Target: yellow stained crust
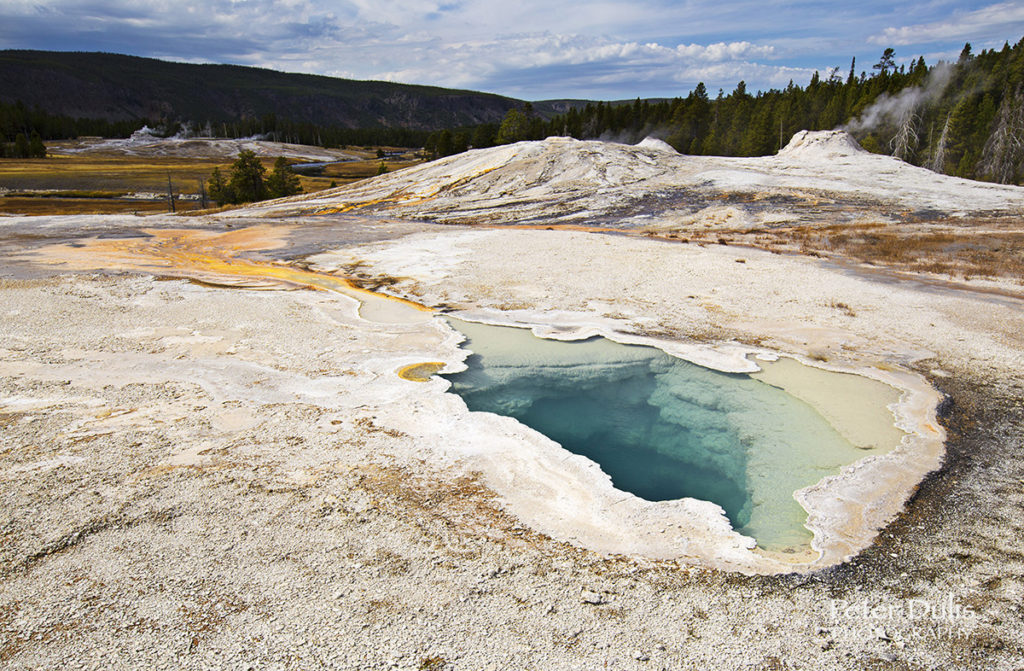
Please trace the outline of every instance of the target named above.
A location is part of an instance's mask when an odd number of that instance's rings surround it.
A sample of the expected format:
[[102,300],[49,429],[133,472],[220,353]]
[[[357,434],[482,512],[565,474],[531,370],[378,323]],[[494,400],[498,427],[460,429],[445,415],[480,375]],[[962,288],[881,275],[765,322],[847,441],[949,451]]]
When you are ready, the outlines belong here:
[[432,376],[440,372],[447,365],[443,362],[423,362],[408,365],[400,368],[396,371],[399,377],[408,381],[421,382],[428,382]]
[[280,288],[303,287],[346,294],[354,297],[371,296],[401,303],[423,312],[433,312],[431,308],[415,302],[361,288],[348,278],[296,268],[283,263],[252,260],[238,257],[238,253],[276,249],[284,246],[286,236],[293,227],[258,225],[225,232],[188,229],[147,229],[143,232],[150,237],[107,239],[95,238],[77,241],[75,245],[59,244],[42,247],[33,254],[34,259],[78,270],[134,270],[159,275],[179,276],[215,285],[266,289],[271,282]]

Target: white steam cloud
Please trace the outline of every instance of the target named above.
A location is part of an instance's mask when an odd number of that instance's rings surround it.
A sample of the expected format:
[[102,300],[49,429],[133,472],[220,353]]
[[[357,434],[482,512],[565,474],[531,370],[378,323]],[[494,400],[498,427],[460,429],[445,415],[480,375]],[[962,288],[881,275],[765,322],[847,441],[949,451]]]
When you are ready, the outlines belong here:
[[921,106],[941,96],[948,84],[953,71],[953,66],[947,63],[940,63],[931,70],[923,86],[906,88],[894,95],[883,94],[857,118],[839,128],[851,132],[870,131],[884,124],[898,124],[912,114]]

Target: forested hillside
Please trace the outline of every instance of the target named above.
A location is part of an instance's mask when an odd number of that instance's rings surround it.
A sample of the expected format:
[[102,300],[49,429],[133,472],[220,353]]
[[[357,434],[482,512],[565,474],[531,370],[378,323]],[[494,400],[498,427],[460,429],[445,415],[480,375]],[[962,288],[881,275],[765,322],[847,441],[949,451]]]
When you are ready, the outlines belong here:
[[[231,65],[177,63],[117,54],[0,50],[0,101],[9,110],[20,100],[25,110],[52,118],[50,125],[76,129],[79,135],[92,128],[103,134],[121,130],[120,124],[137,125],[142,119],[152,123],[193,122],[221,134],[240,134],[251,131],[299,134],[309,127],[349,129],[388,128],[423,130],[463,126],[501,120],[506,111],[521,101],[493,94],[377,81],[360,81]],[[36,129],[44,138],[58,132],[60,128]],[[78,119],[93,121],[92,127]]]
[[[835,71],[823,77],[815,74],[806,88],[791,83],[784,89],[750,93],[742,81],[729,95],[721,91],[712,99],[702,84],[684,98],[654,103],[638,100],[631,105],[592,104],[545,121],[523,109],[510,110],[500,126],[484,126],[473,133],[474,140],[500,143],[565,134],[581,139],[605,138],[634,143],[649,134],[665,139],[683,154],[754,156],[775,153],[798,130],[848,129],[868,151],[897,155],[909,162],[951,175],[1016,184],[1024,177],[1024,39],[1014,45],[974,54],[967,44],[956,62],[927,65],[922,57],[905,66],[895,67],[893,49],[886,49],[879,61],[859,72],[854,62],[848,72]],[[436,135],[435,145],[444,139]]]
[[[239,66],[175,63],[118,54],[0,50],[0,155],[22,156],[18,137],[52,140],[83,136],[126,137],[146,124],[169,135],[185,129],[201,134],[235,138],[259,135],[271,140],[332,147],[350,145],[422,146],[431,130],[469,128],[477,124],[500,121],[508,110],[524,103],[520,100],[486,93],[377,81],[360,81]],[[585,101],[557,100],[535,103],[542,117],[560,113]]]

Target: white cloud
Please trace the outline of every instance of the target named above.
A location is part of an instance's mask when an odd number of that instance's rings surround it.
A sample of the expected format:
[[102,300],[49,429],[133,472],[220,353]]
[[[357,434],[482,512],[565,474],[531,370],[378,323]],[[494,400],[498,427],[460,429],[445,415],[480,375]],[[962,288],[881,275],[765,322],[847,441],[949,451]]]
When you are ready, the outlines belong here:
[[[449,86],[465,87],[469,86],[498,87],[514,95],[527,95],[539,88],[547,89],[553,95],[570,80],[575,88],[584,79],[591,81],[595,91],[615,86],[622,88],[636,82],[659,83],[678,92],[680,83],[695,84],[703,74],[755,72],[769,76],[765,81],[786,81],[795,74],[810,76],[810,71],[754,64],[754,60],[774,57],[775,48],[743,41],[727,43],[668,45],[651,42],[643,43],[577,35],[540,33],[501,36],[494,39],[446,44],[429,42],[419,45],[403,44],[404,62],[400,69],[376,73],[376,77],[397,81],[423,81],[429,78]],[[529,88],[513,82],[529,77],[536,72],[536,83]],[[709,68],[712,64],[725,67]]]
[[[868,39],[886,46],[930,39],[929,52],[959,50],[965,37],[982,46],[976,32],[1016,39],[1024,30],[1024,7],[1011,1],[977,10],[966,0],[911,0],[898,6],[879,0],[868,0],[825,11],[809,0],[525,0],[504,3],[491,0],[146,0],[0,0],[0,48],[100,50],[193,62],[224,62],[363,79],[369,78],[480,89],[522,97],[623,97],[685,94],[698,80],[730,91],[741,78],[753,89],[807,82],[812,70],[845,65],[854,54],[862,64],[878,56]],[[902,17],[907,27],[882,29],[896,24],[894,17]]]
[[887,46],[924,44],[948,40],[968,41],[974,39],[1004,39],[1009,34],[1020,34],[1024,28],[1024,4],[1016,2],[1003,2],[971,11],[955,13],[947,19],[907,26],[886,28],[880,35],[873,36],[870,41],[874,43]]

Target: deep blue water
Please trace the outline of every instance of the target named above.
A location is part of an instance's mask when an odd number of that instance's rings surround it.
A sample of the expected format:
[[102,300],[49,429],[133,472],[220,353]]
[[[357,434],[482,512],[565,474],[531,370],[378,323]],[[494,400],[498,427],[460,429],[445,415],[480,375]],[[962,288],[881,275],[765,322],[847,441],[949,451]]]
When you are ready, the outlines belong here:
[[720,504],[735,529],[752,536],[764,547],[793,547],[807,542],[806,514],[791,494],[861,456],[818,413],[786,392],[742,374],[726,374],[683,361],[652,347],[622,345],[599,337],[585,341],[561,342],[537,338],[524,329],[480,325],[452,320],[452,325],[469,337],[464,346],[474,352],[467,360],[468,371],[445,376],[470,409],[510,416],[554,440],[569,451],[591,458],[610,476],[615,487],[653,502],[691,497]]

